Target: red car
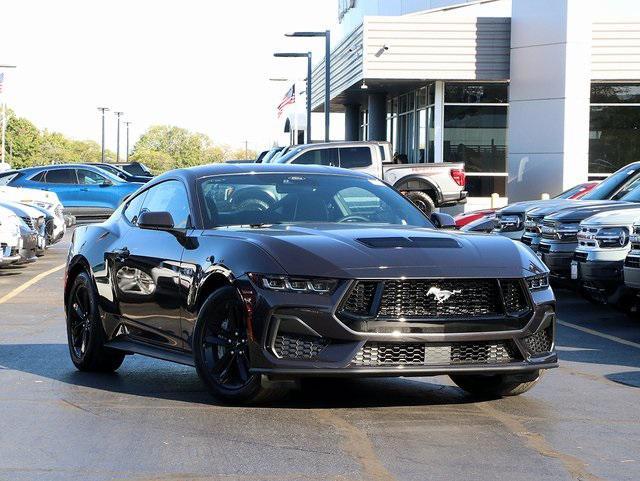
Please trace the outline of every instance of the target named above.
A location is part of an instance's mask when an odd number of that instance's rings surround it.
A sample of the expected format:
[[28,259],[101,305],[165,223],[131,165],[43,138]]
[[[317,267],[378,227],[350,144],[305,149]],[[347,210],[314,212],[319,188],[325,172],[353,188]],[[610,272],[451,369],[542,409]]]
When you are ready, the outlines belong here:
[[[594,181],[590,181],[579,185],[578,185],[554,197],[557,199],[579,199],[592,190],[599,182]],[[459,214],[455,217],[456,227],[460,228],[472,222],[484,217],[494,214],[497,209],[485,209],[469,212]]]

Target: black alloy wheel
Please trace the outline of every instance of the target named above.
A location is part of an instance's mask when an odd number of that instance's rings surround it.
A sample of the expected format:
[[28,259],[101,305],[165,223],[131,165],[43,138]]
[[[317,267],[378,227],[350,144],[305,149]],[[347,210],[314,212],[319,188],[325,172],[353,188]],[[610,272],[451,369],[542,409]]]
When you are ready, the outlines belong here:
[[98,311],[97,293],[89,273],[81,272],[73,281],[67,300],[66,310],[68,343],[70,355],[73,363],[79,370],[86,371],[109,372],[115,371],[122,363],[125,357],[124,353],[104,347],[105,337]]
[[231,285],[217,290],[208,297],[200,309],[194,334],[193,347],[196,368],[199,376],[213,396],[225,402],[245,404],[259,402],[271,397],[272,389],[262,388],[260,375],[250,373],[250,358],[244,307],[237,291]]

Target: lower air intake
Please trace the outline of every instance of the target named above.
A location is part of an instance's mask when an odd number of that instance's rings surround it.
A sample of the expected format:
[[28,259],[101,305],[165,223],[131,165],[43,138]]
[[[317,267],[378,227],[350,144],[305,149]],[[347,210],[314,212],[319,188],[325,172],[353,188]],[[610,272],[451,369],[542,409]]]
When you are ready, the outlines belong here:
[[551,325],[545,329],[539,331],[531,336],[524,338],[523,341],[526,346],[528,351],[533,355],[547,353],[551,351],[553,344],[553,335]]
[[353,366],[411,366],[452,365],[503,364],[518,360],[516,351],[510,343],[504,342],[472,343],[391,343],[367,342],[358,352],[352,362]]
[[296,360],[312,360],[329,344],[326,340],[309,336],[301,336],[279,335],[275,338],[274,347],[274,351],[278,358]]

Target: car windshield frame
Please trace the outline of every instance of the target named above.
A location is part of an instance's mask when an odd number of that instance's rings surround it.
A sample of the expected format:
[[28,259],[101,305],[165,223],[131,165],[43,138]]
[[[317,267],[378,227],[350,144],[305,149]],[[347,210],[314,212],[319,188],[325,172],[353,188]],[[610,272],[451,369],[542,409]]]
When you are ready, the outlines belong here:
[[[433,222],[418,208],[404,196],[380,180],[373,177],[363,177],[339,173],[306,172],[301,170],[288,172],[248,172],[205,175],[196,179],[196,202],[204,229],[221,229],[246,226],[253,227],[260,227],[270,225],[297,225],[320,224],[363,226],[375,227],[422,228],[435,229]],[[405,217],[394,212],[394,214],[407,223],[373,222],[356,222],[350,223],[340,222],[333,220],[319,221],[248,222],[229,224],[208,225],[207,200],[203,188],[205,183],[211,179],[236,177],[245,179],[249,176],[262,176],[299,177],[297,176],[351,179],[355,180],[354,185],[344,188],[363,188],[358,184],[367,185],[366,182],[382,189],[390,195],[389,200],[401,202],[407,210]],[[260,183],[251,183],[247,186],[258,186]],[[385,199],[369,191],[384,202]],[[412,223],[416,218],[422,222]],[[272,185],[265,182],[264,186]],[[217,203],[215,209],[219,211]],[[337,195],[338,191],[333,196]]]

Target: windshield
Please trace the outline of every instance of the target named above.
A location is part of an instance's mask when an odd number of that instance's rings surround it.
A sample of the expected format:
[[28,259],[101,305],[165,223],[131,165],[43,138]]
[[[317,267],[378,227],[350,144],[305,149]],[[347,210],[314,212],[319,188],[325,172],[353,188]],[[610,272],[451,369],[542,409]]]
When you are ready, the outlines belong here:
[[303,148],[296,148],[289,151],[285,154],[273,160],[273,163],[280,163],[284,164],[289,163],[290,160],[303,150]]
[[199,186],[203,206],[206,228],[243,225],[318,223],[342,223],[392,225],[404,225],[420,227],[433,227],[429,220],[410,202],[400,194],[377,179],[325,174],[266,174],[239,174],[224,176],[216,176],[200,179]]
[[128,174],[118,168],[114,166],[102,164],[101,163],[98,167],[108,172],[118,176],[119,177],[126,177],[129,175]]
[[261,162],[262,163],[271,163],[276,155],[277,154],[283,149],[279,148],[274,148],[269,151],[264,157]]
[[628,167],[620,170],[610,176],[604,180],[589,193],[582,197],[582,200],[606,200],[611,199],[618,200],[629,192],[629,183],[638,177],[639,171],[633,167]]

